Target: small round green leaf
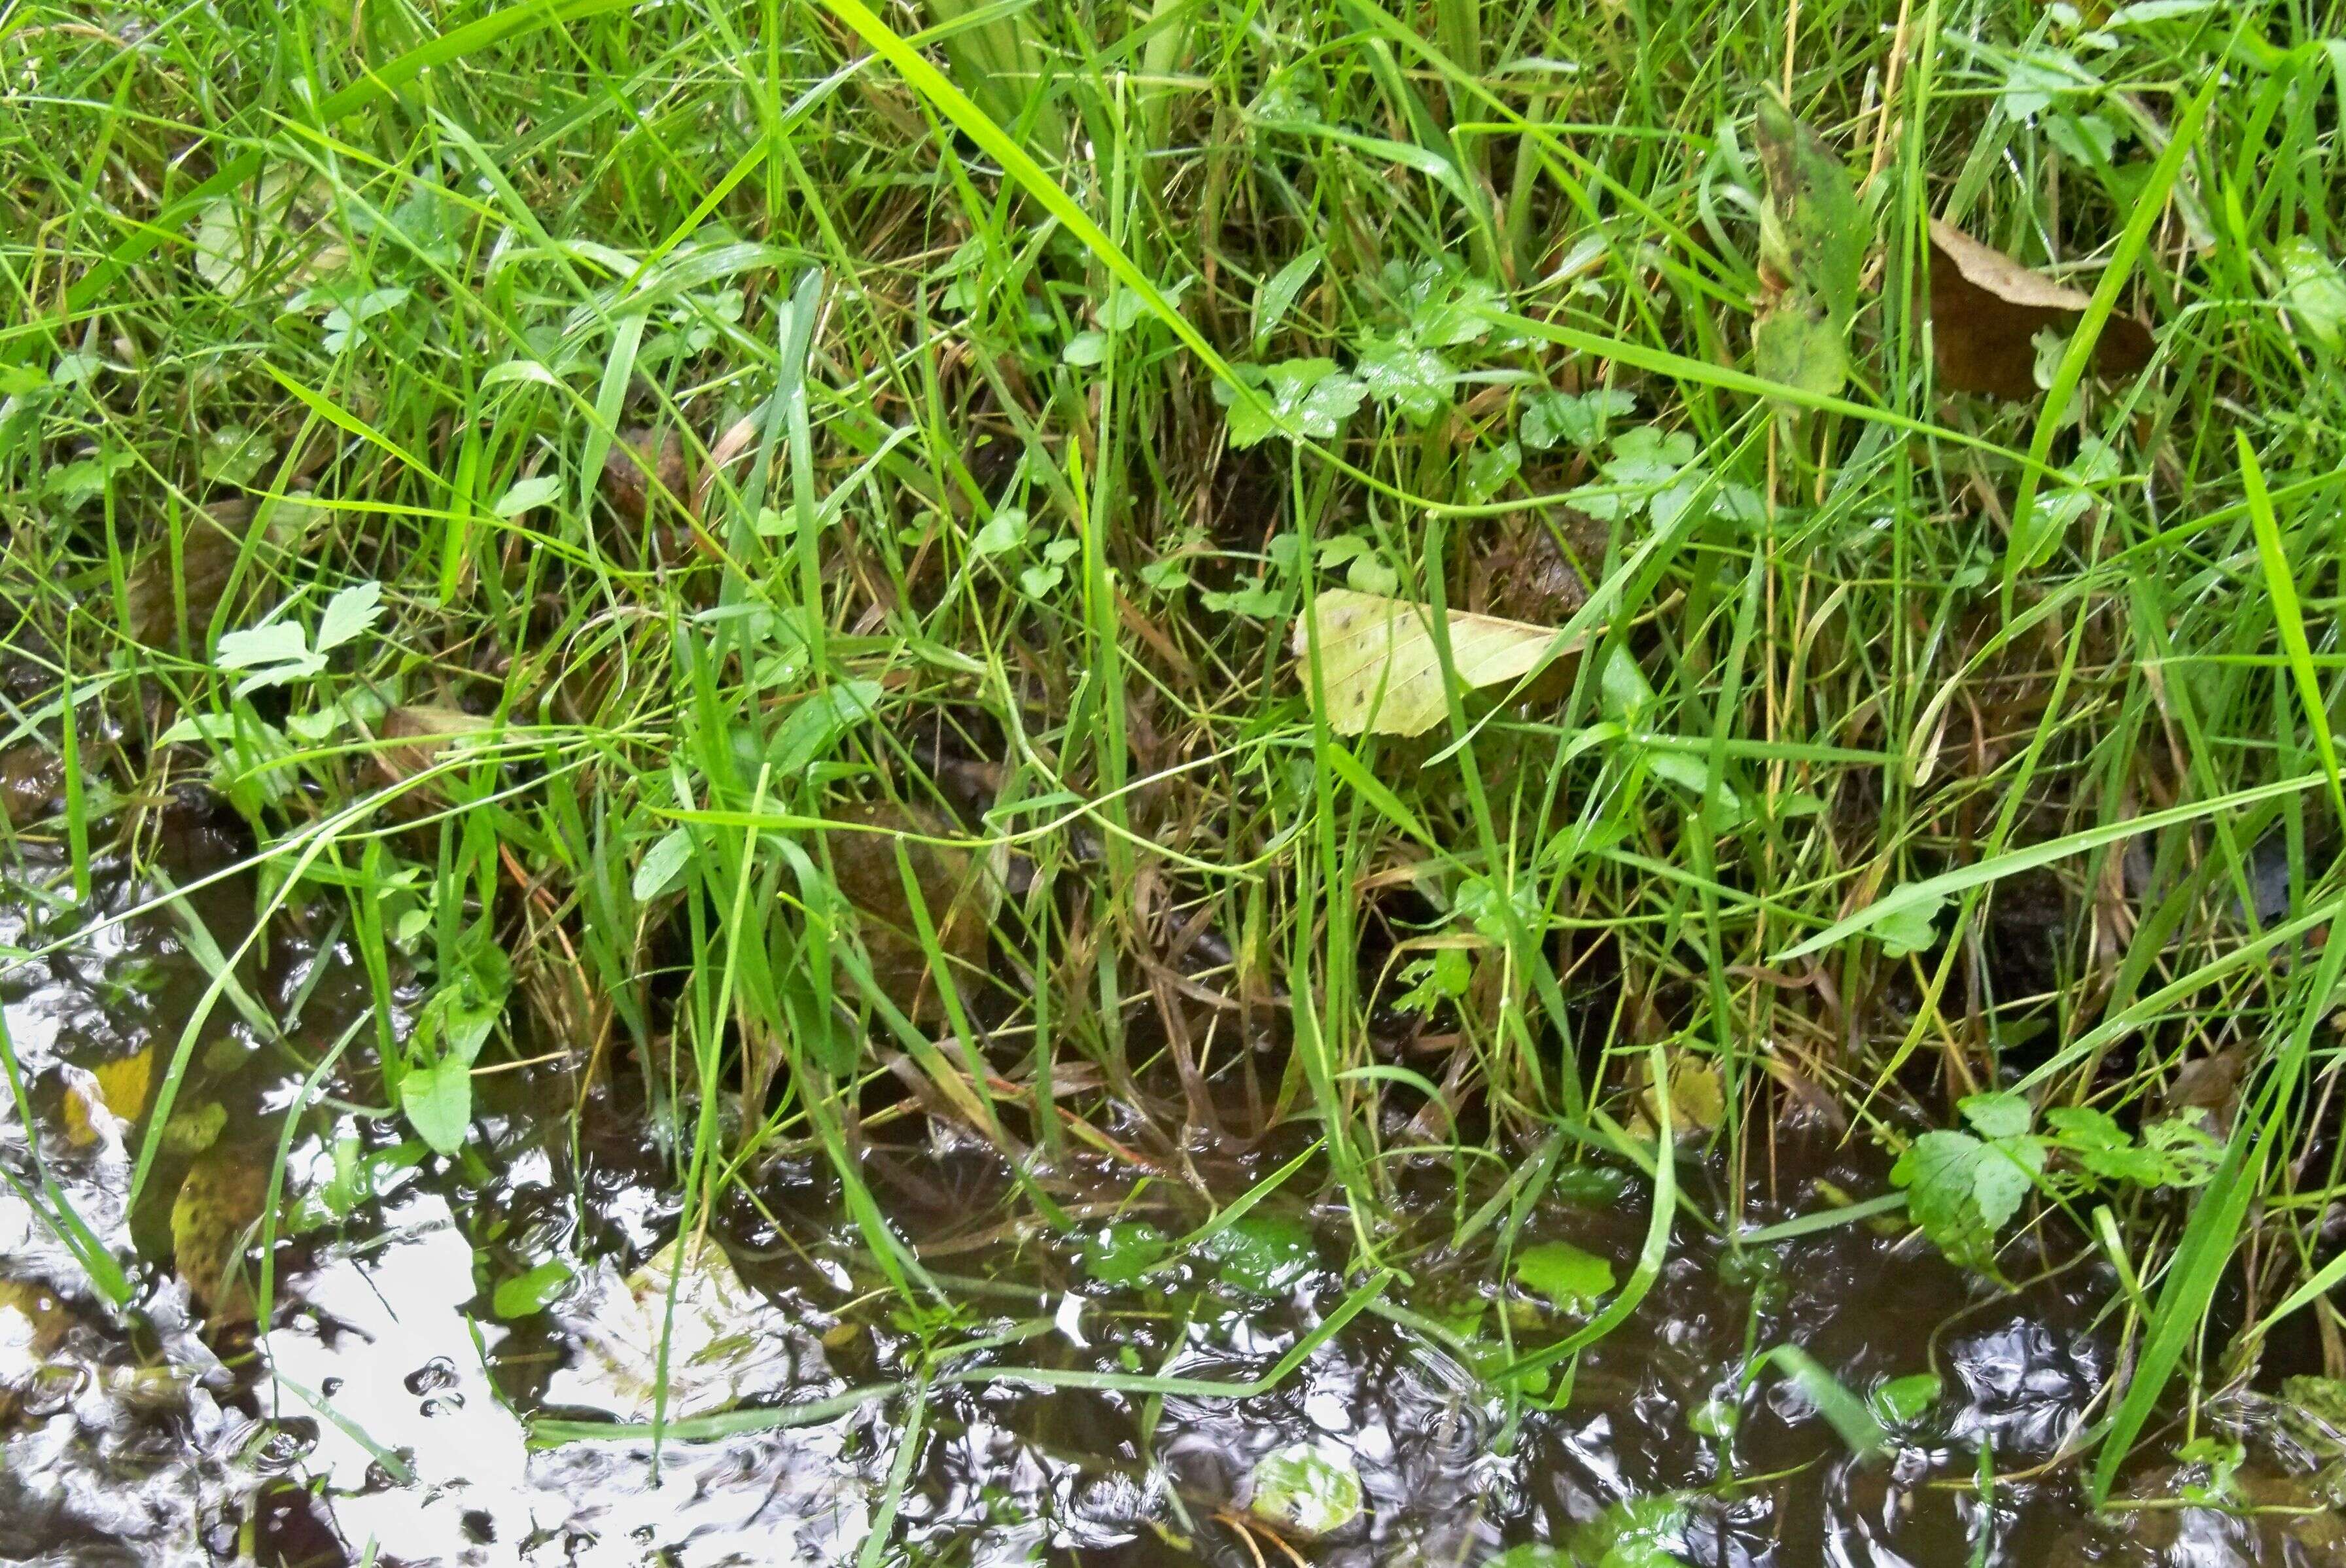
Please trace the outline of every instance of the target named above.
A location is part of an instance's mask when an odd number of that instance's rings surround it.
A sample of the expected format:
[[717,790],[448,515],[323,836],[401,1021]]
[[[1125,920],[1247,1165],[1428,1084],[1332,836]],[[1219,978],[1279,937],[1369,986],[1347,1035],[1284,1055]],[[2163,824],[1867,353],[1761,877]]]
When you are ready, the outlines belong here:
[[1157,1227],[1143,1221],[1117,1221],[1107,1226],[1084,1242],[1081,1252],[1089,1278],[1100,1283],[1120,1285],[1135,1283],[1170,1249],[1170,1240]]
[[1616,1278],[1609,1260],[1566,1242],[1556,1241],[1536,1245],[1515,1255],[1514,1271],[1516,1281],[1566,1310],[1582,1310],[1615,1288]]
[[215,1099],[173,1114],[162,1131],[162,1146],[167,1153],[182,1157],[191,1157],[209,1149],[219,1139],[228,1121],[226,1108]]
[[1724,1400],[1713,1399],[1705,1401],[1688,1413],[1687,1423],[1689,1431],[1701,1437],[1722,1441],[1732,1437],[1739,1426],[1740,1410],[1734,1404]]
[[1282,1532],[1310,1540],[1328,1536],[1350,1523],[1363,1512],[1363,1491],[1359,1477],[1347,1460],[1331,1457],[1311,1443],[1297,1443],[1273,1451],[1258,1463],[1252,1474],[1250,1512]]
[[555,1257],[539,1264],[521,1275],[501,1281],[493,1296],[493,1309],[499,1319],[508,1320],[531,1316],[542,1311],[561,1294],[575,1274],[568,1263]]
[[1925,1415],[1942,1394],[1942,1381],[1935,1374],[1926,1372],[1893,1379],[1874,1390],[1868,1400],[1878,1419],[1887,1426],[1911,1425]]
[[1249,1214],[1211,1237],[1201,1249],[1217,1266],[1221,1282],[1255,1296],[1277,1296],[1292,1288],[1319,1268],[1321,1259],[1309,1227],[1299,1220],[1284,1216]]

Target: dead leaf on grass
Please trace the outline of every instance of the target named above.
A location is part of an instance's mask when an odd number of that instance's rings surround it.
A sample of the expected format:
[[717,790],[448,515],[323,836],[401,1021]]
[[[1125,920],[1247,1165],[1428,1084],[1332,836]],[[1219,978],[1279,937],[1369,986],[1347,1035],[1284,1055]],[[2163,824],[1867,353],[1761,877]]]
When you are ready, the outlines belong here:
[[682,504],[691,491],[691,470],[684,444],[678,433],[635,427],[623,432],[605,457],[600,481],[601,494],[619,518],[628,524],[641,524],[660,502]]
[[250,503],[236,498],[185,512],[176,556],[166,539],[151,547],[128,578],[126,628],[135,639],[151,647],[184,649],[201,643],[218,601],[228,592],[255,514]]
[[48,818],[62,808],[65,770],[62,754],[36,738],[0,751],[0,821],[19,829]]
[[[493,720],[446,706],[411,704],[388,708],[377,727],[378,748],[372,754],[373,766],[384,785],[396,787],[444,762],[462,741],[495,728]],[[417,806],[445,803],[445,794],[428,785],[414,792]]]
[[933,1023],[948,1013],[923,946],[895,850],[900,835],[907,835],[904,845],[928,919],[949,965],[966,973],[981,970],[986,951],[993,881],[985,865],[952,845],[923,840],[950,837],[951,825],[925,813],[883,802],[838,806],[825,814],[838,828],[824,835],[837,889],[862,917],[858,923],[876,985],[914,1022]]
[[[1311,627],[1318,627],[1321,685],[1330,727],[1341,735],[1370,733],[1412,736],[1424,732],[1447,713],[1429,606],[1341,588],[1320,593],[1307,619],[1299,619],[1291,641],[1300,679],[1309,691]],[[1454,670],[1470,690],[1519,678],[1570,649],[1559,647],[1556,628],[1453,610],[1447,616]]]
[[[1953,226],[1935,218],[1931,224],[1930,304],[1935,363],[1940,382],[1951,388],[2025,402],[2037,396],[2035,337],[2044,331],[2069,331],[2091,303],[2090,297],[1985,246]],[[2149,330],[2130,318],[2113,313],[2095,345],[2095,370],[2106,379],[2121,380],[2139,372],[2151,360],[2156,346]]]
[[2180,1069],[2167,1091],[2166,1100],[2169,1114],[2180,1115],[2195,1111],[2205,1111],[2218,1135],[2229,1133],[2236,1115],[2246,1064],[2245,1053],[2237,1046],[2191,1061]]

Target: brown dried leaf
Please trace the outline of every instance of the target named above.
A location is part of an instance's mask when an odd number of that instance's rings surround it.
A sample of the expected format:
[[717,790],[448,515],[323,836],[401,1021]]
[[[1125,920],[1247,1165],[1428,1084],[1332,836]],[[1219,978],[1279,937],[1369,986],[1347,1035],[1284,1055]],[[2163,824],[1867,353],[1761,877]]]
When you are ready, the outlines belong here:
[[191,635],[199,641],[218,602],[225,593],[252,523],[252,507],[240,499],[193,510],[185,514],[176,583],[184,585],[184,594],[177,592],[168,540],[155,545],[131,575],[127,593],[128,629],[134,638],[150,647],[188,649],[179,636],[178,614],[184,604]]
[[[73,1320],[63,1299],[38,1279],[0,1279],[0,1352],[14,1351],[36,1360],[48,1357],[61,1344]],[[0,1355],[0,1364],[5,1364],[7,1358]]]
[[2195,1110],[2206,1112],[2218,1133],[2229,1133],[2238,1106],[2239,1090],[2245,1071],[2245,1054],[2236,1046],[2191,1061],[2179,1071],[2165,1095],[2169,1112],[2180,1115]]
[[[2091,303],[2089,295],[2064,285],[1983,244],[1944,221],[1933,219],[1931,225],[1932,260],[1929,299],[1938,380],[1948,387],[2025,402],[2037,396],[2035,336],[2048,328],[2068,331]],[[2095,369],[2104,379],[2121,380],[2139,372],[2150,361],[2156,347],[2149,330],[2130,318],[2113,313],[2095,345]]]
[[48,818],[60,809],[65,773],[62,755],[38,740],[29,740],[0,752],[0,819],[12,827],[21,828]]
[[[944,1016],[944,1002],[929,967],[896,858],[896,833],[944,837],[947,826],[888,803],[846,805],[827,811],[829,821],[859,830],[834,830],[824,835],[838,891],[861,912],[860,932],[879,988],[914,1022],[932,1023]],[[988,936],[984,869],[968,854],[947,846],[908,840],[906,850],[928,918],[953,969],[974,971],[984,961]]]
[[1953,264],[1964,280],[2013,306],[2082,313],[2090,305],[2090,296],[2025,267],[2014,260],[1983,244],[1943,220],[1933,219],[1930,227],[1934,270],[1943,264]]
[[1485,613],[1522,622],[1558,624],[1586,605],[1594,574],[1587,564],[1602,562],[1606,545],[1606,527],[1579,514],[1565,514],[1568,550],[1543,522],[1534,521],[1517,533],[1504,535],[1472,565],[1484,596],[1479,607]]
[[[415,703],[388,709],[377,725],[378,746],[372,755],[372,768],[381,785],[395,789],[447,759],[450,750],[464,738],[490,728],[494,721],[451,707]],[[435,779],[401,790],[391,804],[403,816],[415,816],[447,805],[450,798]]]
[[656,501],[669,499],[680,503],[688,493],[689,471],[684,445],[677,434],[639,428],[623,432],[606,456],[599,485],[604,498],[621,520],[633,525],[643,523]]
[[431,768],[443,759],[453,741],[490,728],[494,721],[450,707],[417,704],[389,708],[378,726],[379,738],[385,743],[375,754],[375,763],[389,782],[400,782]]
[[6,1431],[16,1418],[24,1395],[42,1376],[43,1366],[61,1347],[72,1325],[72,1316],[64,1300],[40,1280],[0,1278],[0,1431]]
[[696,515],[705,516],[709,496],[720,473],[731,463],[750,452],[760,433],[760,424],[756,415],[743,415],[726,430],[710,450],[707,466],[701,475],[692,501]]

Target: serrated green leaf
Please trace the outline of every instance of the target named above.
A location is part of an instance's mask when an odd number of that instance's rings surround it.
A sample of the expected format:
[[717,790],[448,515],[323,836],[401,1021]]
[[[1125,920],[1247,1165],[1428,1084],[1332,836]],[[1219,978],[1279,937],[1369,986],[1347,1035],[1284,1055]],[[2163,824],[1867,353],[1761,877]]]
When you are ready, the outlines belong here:
[[1392,404],[1413,423],[1423,425],[1447,406],[1456,372],[1441,354],[1432,350],[1386,339],[1372,339],[1361,347],[1354,372],[1371,397]]
[[240,487],[250,484],[275,453],[275,442],[266,431],[257,432],[242,425],[231,424],[215,431],[206,439],[200,467],[204,477],[223,484]]
[[2143,1146],[2158,1159],[2156,1185],[2177,1187],[2202,1186],[2209,1180],[2223,1152],[2223,1145],[2207,1129],[2204,1112],[2196,1111],[2149,1125],[2143,1132]]
[[346,643],[370,628],[381,615],[382,583],[371,580],[339,591],[330,599],[321,617],[313,649],[320,656]]
[[1517,431],[1524,444],[1545,451],[1566,443],[1582,450],[1593,449],[1603,441],[1609,420],[1634,412],[1636,398],[1624,391],[1601,388],[1577,395],[1551,392],[1536,392],[1525,402]]
[[113,475],[131,466],[136,462],[133,453],[117,449],[97,456],[82,458],[49,471],[41,484],[42,494],[69,512],[76,512],[104,494]]
[[2092,1106],[2056,1106],[2048,1108],[2045,1115],[2045,1124],[2065,1144],[2079,1147],[2114,1148],[2125,1146],[2129,1141],[2126,1133],[2106,1112]]
[[1883,913],[1871,923],[1867,932],[1880,942],[1886,955],[1894,958],[1927,950],[1937,941],[1936,920],[1945,900],[1941,897],[1904,901],[1892,905],[1884,900]]
[[1958,1110],[1981,1137],[1990,1139],[2023,1136],[2030,1131],[2035,1112],[2025,1095],[2005,1092],[1974,1094],[1959,1102]]
[[1696,437],[1688,431],[1664,431],[1653,425],[1638,425],[1624,431],[1611,441],[1611,456],[1601,465],[1606,476],[1619,484],[1658,486],[1668,484],[1694,460],[1699,449]]
[[2054,1147],[2069,1156],[2083,1172],[2103,1181],[2125,1181],[2140,1186],[2188,1188],[2203,1185],[2211,1175],[2223,1149],[2200,1123],[2201,1113],[2169,1118],[2146,1126],[2137,1144],[2105,1112],[2086,1105],[2049,1108],[2045,1116]]
[[[1408,336],[1418,344],[1431,348],[1456,347],[1485,339],[1504,312],[1498,288],[1487,279],[1463,274],[1453,262],[1435,257],[1418,265],[1402,291],[1408,306]],[[1390,284],[1395,270],[1389,265],[1385,276]]]
[[1313,439],[1333,439],[1367,395],[1367,390],[1358,379],[1339,372],[1332,359],[1294,359],[1266,366],[1243,365],[1231,367],[1238,377],[1259,389],[1269,406],[1267,410],[1241,399],[1227,382],[1216,382],[1213,395],[1228,411],[1230,444],[1244,448],[1289,431]]
[[250,672],[234,689],[237,696],[311,676],[324,667],[325,658],[309,649],[305,630],[291,622],[280,621],[223,635],[218,642],[215,663],[222,670],[247,670]]
[[1909,1216],[1950,1260],[1983,1267],[1992,1256],[1993,1235],[1981,1214],[1975,1194],[1976,1176],[1987,1146],[1968,1134],[1938,1129],[1921,1135],[1902,1153],[1891,1172],[1891,1181],[1909,1193]]
[[306,632],[297,624],[279,620],[258,626],[225,633],[219,641],[215,662],[219,668],[233,670],[306,659],[311,656]]
[[1477,452],[1467,462],[1464,477],[1464,492],[1469,500],[1478,504],[1493,498],[1521,472],[1522,452],[1515,442],[1510,441]]
[[2017,1211],[2045,1166],[2045,1147],[2039,1141],[2026,1138],[2004,1138],[1989,1143],[1984,1148],[1974,1171],[1973,1193],[1980,1216],[1991,1237],[2001,1230]]

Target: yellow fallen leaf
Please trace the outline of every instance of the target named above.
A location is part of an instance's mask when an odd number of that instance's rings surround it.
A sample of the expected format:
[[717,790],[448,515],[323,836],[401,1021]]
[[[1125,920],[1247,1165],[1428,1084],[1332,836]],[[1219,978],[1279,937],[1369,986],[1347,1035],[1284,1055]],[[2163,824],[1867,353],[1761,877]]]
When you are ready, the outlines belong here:
[[0,1279],[0,1369],[9,1366],[12,1357],[46,1358],[59,1345],[71,1323],[70,1317],[61,1299],[45,1285],[33,1279]]
[[[89,1070],[99,1105],[124,1124],[135,1122],[145,1108],[152,1077],[153,1055],[151,1045],[131,1055],[103,1062]],[[86,1146],[97,1140],[98,1134],[89,1100],[90,1083],[86,1079],[68,1087],[63,1108],[68,1140],[76,1146]]]
[[[1668,1071],[1668,1091],[1674,1137],[1697,1136],[1717,1131],[1726,1117],[1726,1107],[1719,1075],[1714,1064],[1683,1052],[1675,1057]],[[1656,1088],[1648,1082],[1643,1089],[1630,1126],[1634,1134],[1651,1137],[1659,1108]]]
[[[1319,637],[1321,687],[1330,727],[1341,734],[1417,735],[1434,725],[1448,710],[1428,606],[1342,588],[1321,592],[1307,619],[1298,620],[1292,641],[1300,677],[1310,689],[1310,638],[1315,626]],[[1569,648],[1559,644],[1555,628],[1453,610],[1447,616],[1453,667],[1466,687],[1477,688],[1520,678]]]

